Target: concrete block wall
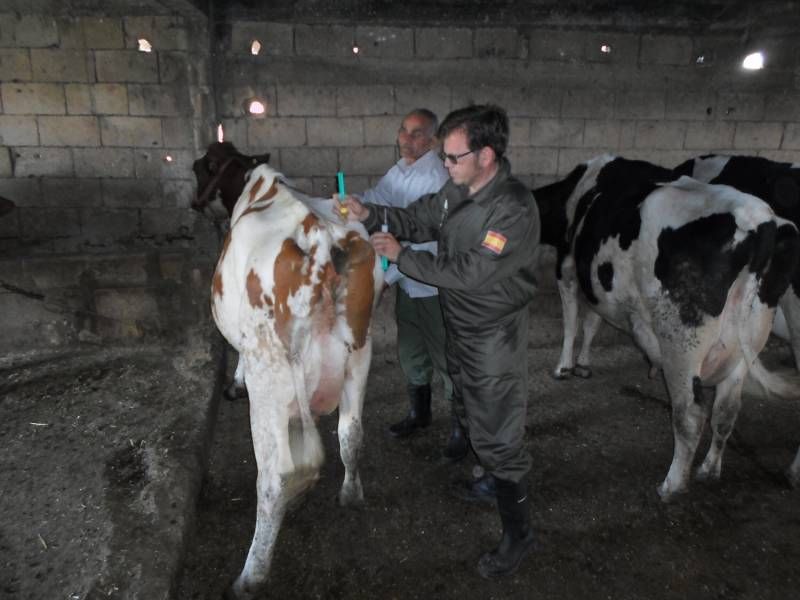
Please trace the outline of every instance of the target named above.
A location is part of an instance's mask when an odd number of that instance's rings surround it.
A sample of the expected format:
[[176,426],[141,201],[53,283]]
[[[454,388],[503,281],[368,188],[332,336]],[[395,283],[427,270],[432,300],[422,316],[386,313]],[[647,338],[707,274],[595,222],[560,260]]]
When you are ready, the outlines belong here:
[[[209,100],[207,21],[199,12],[197,18],[169,15],[141,16],[67,16],[54,2],[52,13],[25,14],[0,12],[0,196],[13,200],[19,209],[5,216],[0,231],[0,251],[19,254],[117,251],[123,248],[174,247],[188,244],[197,225],[197,217],[188,207],[195,191],[191,163],[212,137],[213,105]],[[148,39],[152,52],[139,52],[138,39]]]
[[211,319],[208,296],[211,267],[207,261],[199,260],[195,252],[186,250],[151,250],[136,252],[0,257],[0,331],[0,356],[7,357],[32,350],[73,346],[81,342],[89,344],[182,341],[197,331],[198,323],[208,323]]
[[[754,44],[743,44],[740,32],[699,35],[666,30],[586,26],[574,29],[500,23],[489,26],[454,26],[291,23],[250,19],[228,22],[214,41],[217,110],[228,140],[250,153],[272,152],[272,163],[312,194],[328,196],[335,191],[335,171],[346,172],[349,191],[361,191],[374,184],[398,158],[393,141],[402,116],[413,107],[430,107],[442,118],[450,111],[470,103],[495,102],[509,111],[511,130],[509,157],[514,172],[533,187],[558,180],[583,160],[608,152],[673,166],[690,157],[713,152],[751,154],[800,164],[800,56],[789,39],[763,39],[753,34]],[[562,335],[561,306],[554,284],[554,256],[544,248],[539,273],[541,289],[532,309],[530,345],[551,346],[560,343]],[[748,73],[739,66],[745,54],[760,48],[767,53],[767,69]],[[625,335],[605,325],[597,339],[598,344],[628,343]],[[265,116],[253,117],[244,112],[250,98],[260,98],[268,107]],[[249,53],[253,39],[263,44],[259,55]],[[385,326],[390,315],[379,313],[378,323]]]
[[[606,151],[670,166],[692,156],[713,152],[749,154],[800,163],[800,56],[788,38],[767,39],[755,36],[745,45],[739,33],[704,35],[651,31],[545,28],[524,25],[439,27],[350,24],[327,25],[246,20],[229,22],[215,41],[218,55],[215,66],[218,113],[228,140],[251,152],[271,151],[274,163],[315,194],[328,195],[335,189],[334,172],[344,169],[352,191],[361,191],[376,181],[397,158],[393,140],[402,115],[415,106],[425,106],[444,117],[449,111],[472,102],[494,102],[506,108],[511,120],[510,160],[514,171],[533,186],[548,183],[566,174],[579,162]],[[748,73],[739,66],[745,54],[754,49],[766,50],[767,69]],[[245,114],[246,100],[259,97],[268,106],[266,115],[256,118]],[[250,53],[250,43],[256,38],[263,46],[257,57]]]

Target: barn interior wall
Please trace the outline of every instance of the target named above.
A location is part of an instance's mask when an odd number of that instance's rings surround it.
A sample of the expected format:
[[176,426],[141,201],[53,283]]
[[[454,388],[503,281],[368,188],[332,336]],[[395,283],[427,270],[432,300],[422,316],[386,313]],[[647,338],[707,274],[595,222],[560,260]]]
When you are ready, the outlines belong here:
[[[208,85],[209,48],[205,15],[124,15],[99,13],[74,16],[60,14],[54,2],[52,11],[33,13],[0,13],[0,195],[13,201],[18,209],[0,219],[0,250],[17,255],[94,252],[187,245],[194,235],[196,217],[188,208],[195,189],[191,163],[209,141],[213,112]],[[152,44],[151,53],[138,50],[140,37]]]
[[[531,25],[377,25],[360,22],[330,24],[257,21],[250,17],[230,20],[216,30],[217,58],[215,62],[217,106],[229,140],[252,152],[272,151],[273,163],[318,195],[334,192],[334,172],[344,170],[353,191],[360,191],[376,181],[398,157],[393,143],[402,114],[417,106],[429,107],[441,116],[468,103],[494,102],[506,108],[512,121],[509,157],[514,171],[532,185],[548,183],[570,171],[580,161],[607,151],[671,166],[689,157],[711,152],[754,154],[777,160],[800,161],[800,74],[797,51],[789,36],[729,31],[706,33],[589,26],[574,29]],[[767,69],[751,72],[741,69],[742,58],[754,49],[766,52]],[[243,108],[248,98],[266,99],[267,113],[259,119],[246,115]],[[250,43],[256,38],[263,46],[257,57],[250,54]]]
[[[787,161],[800,161],[800,57],[791,35],[775,27],[774,2],[764,5],[770,28],[701,27],[679,14],[669,29],[662,15],[621,18],[587,12],[582,18],[557,13],[546,1],[526,3],[540,10],[515,23],[511,9],[469,20],[426,20],[395,11],[394,20],[371,16],[352,1],[339,6],[340,18],[332,21],[333,3],[311,2],[306,11],[276,7],[243,11],[241,3],[183,3],[184,11],[175,11],[180,1],[140,3],[139,11],[161,7],[159,15],[126,14],[113,2],[118,11],[92,12],[75,0],[85,10],[77,17],[58,10],[63,3],[51,2],[49,11],[37,0],[37,11],[0,13],[0,193],[20,208],[0,220],[0,251],[21,254],[118,251],[125,248],[189,246],[204,221],[187,208],[194,191],[191,162],[215,136],[215,123],[223,123],[226,138],[245,151],[271,152],[274,164],[314,194],[331,194],[336,171],[345,171],[350,191],[361,191],[376,181],[397,158],[393,140],[401,116],[412,107],[427,106],[441,115],[471,102],[496,102],[507,109],[511,120],[510,158],[515,172],[533,185],[551,182],[582,160],[607,151],[668,166],[703,152],[749,153]],[[765,50],[767,69],[746,73],[740,65],[745,52]],[[250,98],[264,99],[268,110],[262,118],[246,115],[245,104]],[[140,36],[154,44],[151,54],[136,50]],[[254,38],[263,44],[259,55],[249,53]]]
[[[470,102],[494,102],[506,108],[511,120],[510,158],[514,172],[533,186],[551,182],[585,159],[608,151],[669,166],[695,155],[711,152],[751,154],[800,163],[800,57],[790,28],[776,26],[778,1],[761,6],[770,26],[709,25],[692,18],[691,2],[671,22],[663,15],[608,17],[601,13],[558,14],[546,0],[528,3],[539,11],[518,19],[512,10],[452,18],[453,11],[428,19],[430,13],[396,8],[389,19],[361,9],[356,2],[263,5],[175,0],[127,2],[13,0],[10,12],[0,12],[0,196],[13,200],[18,208],[0,218],[0,318],[11,348],[33,338],[53,345],[93,336],[146,337],[154,328],[145,325],[152,310],[181,311],[180,301],[170,309],[174,285],[195,284],[198,249],[203,268],[214,259],[218,241],[210,223],[188,208],[195,191],[191,163],[214,138],[217,123],[223,123],[225,138],[246,152],[272,152],[272,163],[310,193],[327,196],[334,191],[336,171],[345,171],[348,191],[364,191],[398,159],[393,140],[402,115],[413,107],[429,107],[441,116]],[[560,308],[551,288],[552,299],[538,302],[537,343],[556,343],[560,334]],[[754,72],[741,70],[742,56],[755,49],[766,52],[766,69]],[[133,264],[133,277],[119,271],[116,281],[100,273],[111,264]],[[248,99],[263,99],[267,112],[258,118],[245,113]],[[174,276],[153,266],[176,262],[183,265]],[[138,51],[139,37],[153,44],[150,54]],[[249,50],[254,39],[263,45],[256,56]],[[141,326],[112,329],[132,319]]]

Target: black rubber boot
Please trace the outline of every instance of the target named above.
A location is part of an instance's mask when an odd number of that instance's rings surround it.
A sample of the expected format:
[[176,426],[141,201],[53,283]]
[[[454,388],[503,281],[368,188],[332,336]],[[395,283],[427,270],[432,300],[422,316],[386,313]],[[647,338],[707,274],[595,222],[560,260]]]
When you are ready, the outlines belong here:
[[442,453],[445,458],[452,462],[456,462],[462,460],[467,454],[469,450],[469,439],[457,416],[454,413],[451,418],[451,433],[447,445]]
[[525,480],[519,483],[506,480],[496,479],[498,509],[503,526],[503,535],[497,548],[483,555],[478,562],[478,572],[483,578],[490,579],[506,576],[514,573],[518,568],[523,558],[535,548],[535,538],[530,526],[529,503]]
[[408,390],[410,398],[410,410],[407,416],[401,421],[390,426],[389,433],[395,437],[402,438],[407,437],[416,431],[421,428],[425,428],[431,423],[431,389],[430,385],[417,386],[413,385],[409,385]]
[[487,473],[481,477],[467,481],[457,481],[452,487],[453,495],[462,500],[473,503],[495,504],[496,500],[496,480],[491,474]]

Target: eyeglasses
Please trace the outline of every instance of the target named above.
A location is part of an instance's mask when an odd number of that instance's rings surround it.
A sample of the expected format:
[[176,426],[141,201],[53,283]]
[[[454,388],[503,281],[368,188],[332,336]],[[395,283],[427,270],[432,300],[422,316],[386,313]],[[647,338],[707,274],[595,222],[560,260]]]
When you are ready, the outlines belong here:
[[454,164],[458,164],[458,160],[476,151],[474,150],[470,150],[463,153],[455,155],[442,152],[439,153],[439,157],[440,157],[442,161],[446,162],[448,161]]

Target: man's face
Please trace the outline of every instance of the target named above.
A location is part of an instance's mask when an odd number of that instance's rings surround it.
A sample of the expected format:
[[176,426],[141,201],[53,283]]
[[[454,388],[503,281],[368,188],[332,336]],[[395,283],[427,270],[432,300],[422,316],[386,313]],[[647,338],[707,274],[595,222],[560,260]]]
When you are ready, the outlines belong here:
[[478,151],[470,152],[467,135],[463,129],[455,129],[444,139],[442,153],[449,156],[458,157],[455,163],[445,156],[444,165],[449,173],[450,177],[455,184],[471,186],[478,178],[482,172],[479,162],[479,156]]
[[408,164],[412,163],[418,159],[431,149],[435,142],[435,137],[430,131],[430,122],[424,117],[417,115],[409,115],[403,121],[397,135],[397,142],[401,156]]

